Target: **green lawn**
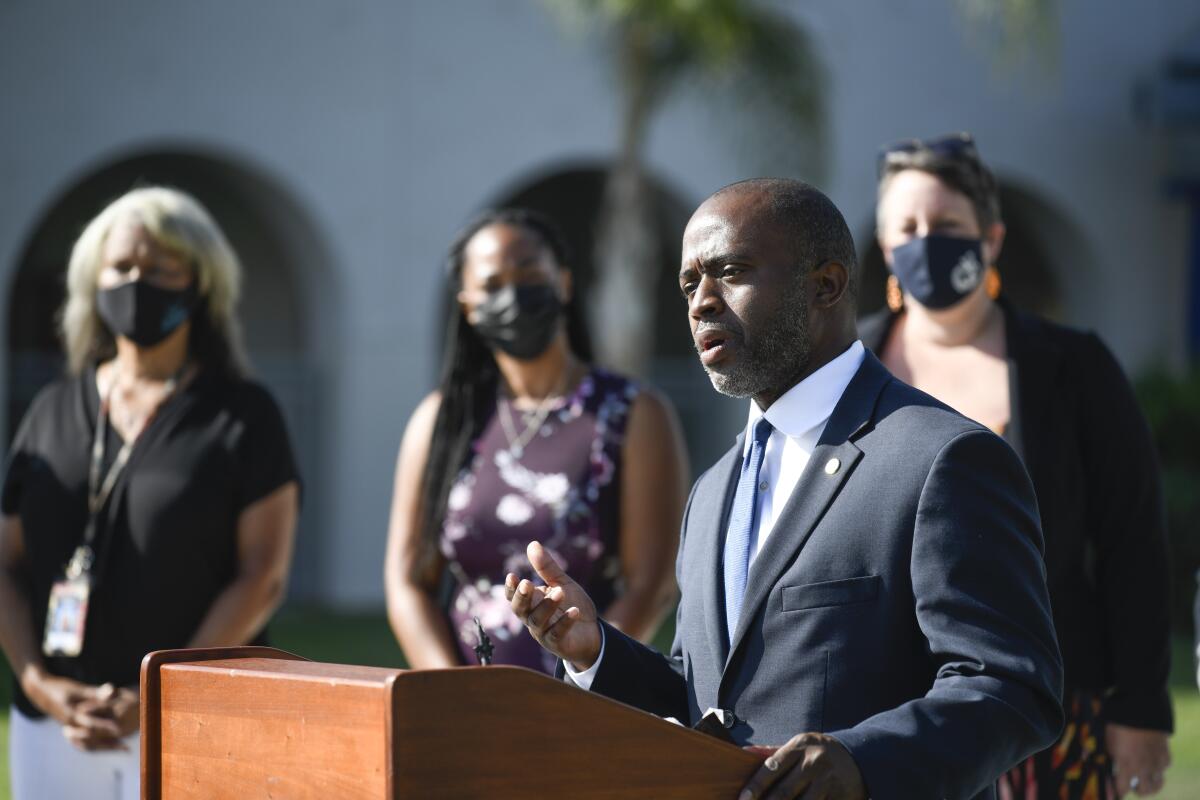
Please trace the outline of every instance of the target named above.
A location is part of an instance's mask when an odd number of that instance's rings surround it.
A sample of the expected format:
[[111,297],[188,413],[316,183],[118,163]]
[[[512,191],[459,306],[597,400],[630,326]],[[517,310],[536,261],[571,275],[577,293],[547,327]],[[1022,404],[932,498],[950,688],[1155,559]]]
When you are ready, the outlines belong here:
[[1176,731],[1171,743],[1173,766],[1167,771],[1166,788],[1159,796],[1165,800],[1193,800],[1200,797],[1200,692],[1197,691],[1191,641],[1183,636],[1177,636],[1173,650],[1173,659],[1171,679],[1176,721]]
[[[288,608],[282,612],[272,627],[273,645],[314,660],[381,666],[403,667],[404,661],[382,614],[362,615],[345,615],[307,609]],[[1172,682],[1176,713],[1176,734],[1172,741],[1174,763],[1167,775],[1167,787],[1160,796],[1164,800],[1192,800],[1200,796],[1200,695],[1195,687],[1190,642],[1179,636],[1175,643]],[[8,757],[8,704],[9,689],[7,664],[0,658],[0,800],[9,800]],[[660,631],[659,647],[669,645],[669,630]]]

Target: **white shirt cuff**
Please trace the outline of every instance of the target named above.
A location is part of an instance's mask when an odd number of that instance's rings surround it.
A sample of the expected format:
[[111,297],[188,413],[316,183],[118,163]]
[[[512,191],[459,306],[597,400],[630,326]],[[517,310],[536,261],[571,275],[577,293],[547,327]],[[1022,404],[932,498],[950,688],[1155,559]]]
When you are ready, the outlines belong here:
[[575,671],[567,660],[563,662],[566,674],[576,686],[584,690],[590,690],[592,684],[604,655],[605,643],[605,635],[603,625],[600,626],[601,638],[601,647],[598,655],[594,663],[587,669],[581,672]]

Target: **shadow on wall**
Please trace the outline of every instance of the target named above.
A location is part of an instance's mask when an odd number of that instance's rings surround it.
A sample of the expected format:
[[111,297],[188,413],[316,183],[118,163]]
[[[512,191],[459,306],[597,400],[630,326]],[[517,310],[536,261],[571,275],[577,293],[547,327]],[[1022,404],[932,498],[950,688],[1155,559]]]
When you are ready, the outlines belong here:
[[[137,185],[165,184],[189,192],[210,210],[242,259],[244,278],[240,316],[255,378],[268,386],[284,411],[306,489],[290,593],[298,599],[318,600],[322,592],[320,519],[322,503],[321,451],[326,419],[332,410],[321,382],[321,366],[333,351],[334,320],[313,313],[336,314],[327,256],[308,217],[280,186],[261,173],[222,157],[192,152],[154,151],[114,160],[76,180],[45,210],[27,242],[11,282],[8,303],[7,438],[9,442],[32,399],[42,387],[62,374],[64,362],[54,322],[65,295],[65,272],[72,245],[87,224],[106,204]],[[324,299],[319,307],[311,301],[318,296]]]

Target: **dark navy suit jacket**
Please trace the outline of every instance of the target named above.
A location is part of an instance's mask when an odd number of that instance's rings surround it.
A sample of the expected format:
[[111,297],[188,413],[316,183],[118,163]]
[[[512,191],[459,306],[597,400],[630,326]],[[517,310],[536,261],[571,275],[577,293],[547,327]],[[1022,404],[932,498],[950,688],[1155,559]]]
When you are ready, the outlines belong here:
[[730,645],[726,638],[721,565],[724,533],[742,459],[741,441],[695,483],[685,513],[677,565],[681,596],[671,656],[663,656],[605,625],[606,648],[591,689],[659,715],[695,722],[710,707],[732,710],[737,719],[730,732],[739,744],[781,745],[798,732],[830,732],[853,754],[873,800],[989,797],[998,774],[1054,741],[1061,727],[1062,668],[1047,594],[1037,505],[1031,484],[1016,455],[999,437],[895,378],[869,353],[836,407],[803,475],[750,570],[740,622]]

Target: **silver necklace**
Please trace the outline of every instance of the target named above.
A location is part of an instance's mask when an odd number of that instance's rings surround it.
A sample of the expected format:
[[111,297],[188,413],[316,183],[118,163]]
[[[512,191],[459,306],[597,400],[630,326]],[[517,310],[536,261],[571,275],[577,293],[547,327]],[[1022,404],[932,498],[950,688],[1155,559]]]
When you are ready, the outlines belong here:
[[102,397],[102,402],[108,415],[112,416],[114,411],[112,399],[114,395],[123,395],[123,406],[119,411],[123,433],[131,438],[137,438],[161,405],[174,394],[180,384],[187,374],[190,364],[185,361],[178,371],[165,380],[148,412],[140,411],[130,406],[129,399],[136,392],[133,381],[122,386],[115,366],[111,367],[111,372],[107,382],[107,388]]
[[515,458],[521,458],[524,449],[541,428],[548,416],[554,401],[560,397],[565,390],[569,371],[565,371],[558,387],[543,398],[532,414],[522,413],[525,424],[525,429],[518,434],[510,410],[511,401],[499,403],[499,417],[501,425],[509,444],[509,450]]

